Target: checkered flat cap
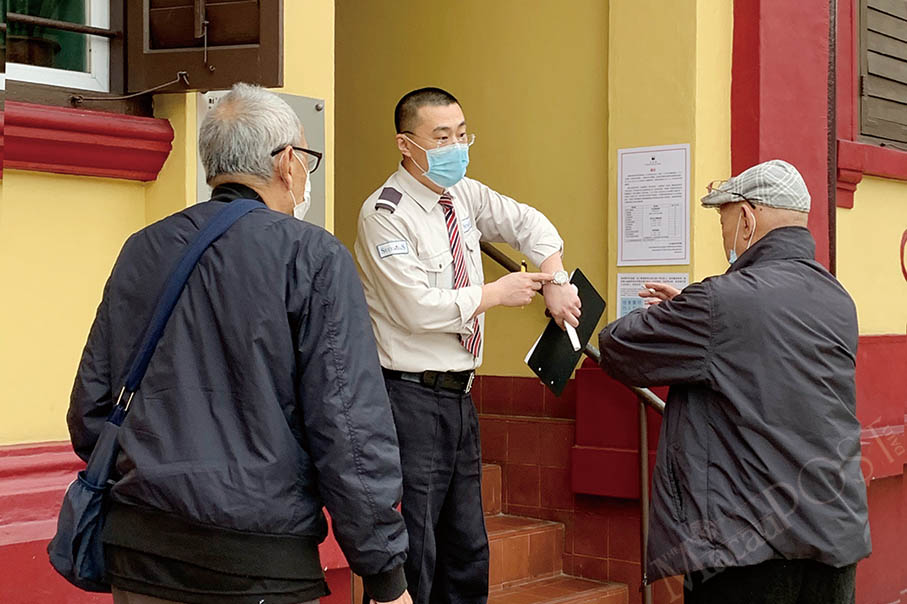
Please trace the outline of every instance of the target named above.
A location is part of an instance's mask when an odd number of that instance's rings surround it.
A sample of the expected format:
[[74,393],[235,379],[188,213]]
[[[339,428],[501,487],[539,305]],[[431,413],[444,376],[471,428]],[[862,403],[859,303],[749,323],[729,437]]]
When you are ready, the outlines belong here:
[[727,203],[746,200],[766,206],[809,213],[811,198],[803,178],[795,167],[787,162],[775,159],[756,165],[731,178],[702,198],[701,203],[707,207],[717,207]]

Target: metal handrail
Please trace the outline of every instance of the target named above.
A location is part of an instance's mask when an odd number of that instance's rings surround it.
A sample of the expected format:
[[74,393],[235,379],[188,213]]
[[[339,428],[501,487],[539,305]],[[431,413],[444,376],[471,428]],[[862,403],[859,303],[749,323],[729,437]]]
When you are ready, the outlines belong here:
[[[640,522],[641,572],[640,590],[643,604],[652,604],[652,590],[648,580],[646,567],[649,518],[649,484],[647,407],[663,415],[665,408],[665,402],[647,388],[626,385],[636,394],[639,405],[638,421],[639,437],[639,449],[638,453],[640,486]],[[510,272],[518,272],[521,266],[489,242],[480,242],[482,252]],[[582,352],[600,366],[602,353],[589,341]]]
[[[647,409],[648,402],[640,394],[639,399],[638,427],[639,435],[639,450],[638,454],[640,485],[640,550],[641,554],[640,567],[641,571],[640,588],[643,604],[652,604],[652,589],[648,581],[646,561],[648,557],[649,500],[648,436]],[[657,396],[653,395],[656,399],[664,405]]]

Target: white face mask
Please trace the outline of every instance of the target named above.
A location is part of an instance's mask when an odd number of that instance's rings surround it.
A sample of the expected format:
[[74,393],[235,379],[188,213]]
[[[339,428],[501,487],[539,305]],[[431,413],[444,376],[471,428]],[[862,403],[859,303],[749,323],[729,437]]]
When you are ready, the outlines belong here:
[[303,202],[298,204],[296,202],[295,196],[293,196],[294,204],[294,209],[293,214],[296,219],[303,220],[311,205],[311,189],[310,178],[307,178],[304,188],[304,195]]
[[303,220],[311,205],[311,176],[304,162],[295,154],[297,153],[294,149],[294,154],[303,166],[307,176],[304,188],[304,195],[302,203],[297,203],[295,196],[291,189],[290,193],[294,203],[294,208],[293,213],[294,217],[300,220]]

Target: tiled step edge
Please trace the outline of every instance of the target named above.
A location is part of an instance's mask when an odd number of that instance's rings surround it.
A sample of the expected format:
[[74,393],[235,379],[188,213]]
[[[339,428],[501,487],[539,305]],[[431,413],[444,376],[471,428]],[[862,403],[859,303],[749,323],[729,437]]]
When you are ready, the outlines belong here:
[[603,583],[562,575],[536,580],[520,584],[495,592],[490,593],[488,603],[494,604],[627,604],[629,600],[629,590],[627,585],[620,583]]
[[486,518],[489,537],[490,557],[489,587],[494,591],[527,581],[561,574],[563,570],[564,528],[562,524],[541,520],[511,516],[500,515]]

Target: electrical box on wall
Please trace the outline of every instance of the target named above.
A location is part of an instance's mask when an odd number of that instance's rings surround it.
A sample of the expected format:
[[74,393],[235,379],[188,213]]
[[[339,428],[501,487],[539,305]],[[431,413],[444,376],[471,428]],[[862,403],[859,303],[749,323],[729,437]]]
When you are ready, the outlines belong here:
[[[296,112],[304,128],[308,148],[323,152],[325,147],[324,100],[303,96],[280,93],[275,93],[280,97]],[[325,181],[326,168],[323,161],[321,166],[311,176],[311,206],[305,217],[307,222],[324,227],[326,218]],[[223,90],[197,94],[197,123],[199,128],[207,112],[229,91]],[[211,188],[207,185],[205,172],[199,155],[198,163],[197,200],[202,201],[209,199],[211,195]]]

